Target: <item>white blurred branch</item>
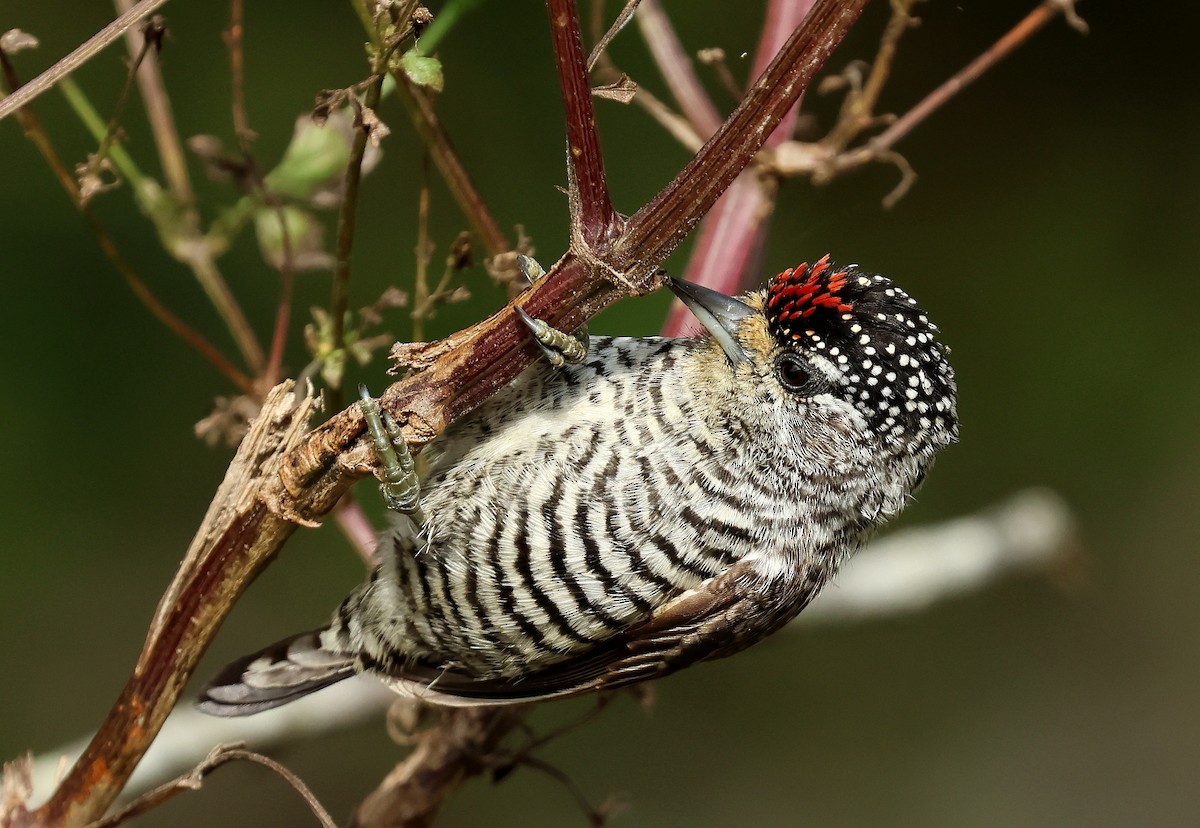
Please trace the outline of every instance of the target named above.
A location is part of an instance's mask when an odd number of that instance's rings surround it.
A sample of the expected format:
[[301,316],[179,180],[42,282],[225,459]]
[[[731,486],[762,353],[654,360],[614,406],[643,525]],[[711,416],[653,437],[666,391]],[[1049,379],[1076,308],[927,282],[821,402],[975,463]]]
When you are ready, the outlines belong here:
[[[1053,569],[1073,555],[1076,543],[1072,518],[1062,499],[1048,490],[1030,489],[978,514],[933,526],[900,531],[872,543],[846,565],[836,581],[799,617],[798,622],[846,622],[924,609],[934,603],[981,589],[1007,577]],[[380,716],[397,697],[375,682],[366,678],[347,681],[281,708],[246,718],[221,719],[203,715],[185,705],[174,711],[124,791],[127,799],[196,767],[217,743],[242,742],[257,751],[343,729]],[[81,753],[88,740],[82,740],[37,758],[34,767],[34,800],[51,792],[58,775]]]
[[841,622],[921,610],[932,604],[981,589],[1007,577],[1038,570],[1047,571],[1067,561],[1076,551],[1077,541],[1073,519],[1063,499],[1048,489],[1027,489],[977,514],[934,525],[899,531],[872,542],[845,565],[833,583],[797,618],[798,622]]
[[[256,751],[265,752],[278,745],[316,737],[327,732],[342,730],[379,717],[397,697],[378,682],[364,677],[349,680],[280,708],[246,718],[218,718],[200,713],[184,701],[170,716],[123,791],[123,799],[129,799],[187,772],[203,761],[216,744],[241,742]],[[53,791],[58,778],[82,752],[89,740],[88,736],[36,758],[33,773],[33,795],[29,804],[36,805]]]

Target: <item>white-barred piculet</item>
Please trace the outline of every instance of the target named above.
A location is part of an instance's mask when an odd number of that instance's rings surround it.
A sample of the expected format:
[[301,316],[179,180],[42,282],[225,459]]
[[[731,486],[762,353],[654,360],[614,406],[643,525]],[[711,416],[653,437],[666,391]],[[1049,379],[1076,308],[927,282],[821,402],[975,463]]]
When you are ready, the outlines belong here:
[[445,705],[492,705],[577,695],[657,678],[699,661],[730,655],[764,638],[798,614],[875,529],[901,510],[939,451],[957,437],[956,385],[935,327],[911,297],[885,277],[830,264],[829,257],[778,273],[766,289],[736,299],[675,279],[671,287],[696,315],[707,333],[693,338],[593,337],[582,363],[555,368],[541,361],[426,447],[429,469],[421,484],[424,523],[400,517],[379,543],[380,566],[336,610],[327,626],[292,637],[229,665],[206,689],[198,706],[213,715],[244,715],[279,706],[362,671],[376,675],[402,694]]

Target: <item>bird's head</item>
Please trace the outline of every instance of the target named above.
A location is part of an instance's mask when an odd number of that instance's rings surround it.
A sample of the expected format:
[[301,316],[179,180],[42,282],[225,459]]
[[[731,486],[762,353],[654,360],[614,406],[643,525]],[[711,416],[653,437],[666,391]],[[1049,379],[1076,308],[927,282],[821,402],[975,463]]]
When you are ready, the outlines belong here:
[[711,346],[703,351],[701,372],[728,393],[736,418],[772,429],[778,441],[809,460],[831,464],[902,461],[904,482],[898,487],[907,490],[917,485],[934,453],[957,436],[956,385],[936,329],[914,299],[884,276],[830,264],[828,255],[812,265],[804,264],[775,275],[767,288],[735,299],[691,283],[673,280],[672,289],[699,319],[711,336]]

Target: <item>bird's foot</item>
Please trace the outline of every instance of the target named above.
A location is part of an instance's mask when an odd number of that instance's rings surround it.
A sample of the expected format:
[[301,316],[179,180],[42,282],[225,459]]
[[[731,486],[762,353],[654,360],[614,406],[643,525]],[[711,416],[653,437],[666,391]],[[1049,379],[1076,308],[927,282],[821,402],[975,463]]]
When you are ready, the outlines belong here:
[[372,398],[364,385],[360,385],[361,409],[372,438],[375,452],[383,471],[380,489],[385,505],[390,509],[409,516],[419,528],[425,524],[425,516],[421,507],[419,481],[414,460],[398,425],[388,412],[381,412],[377,402]]
[[[590,336],[585,325],[573,332],[569,334],[554,328],[542,320],[533,318],[517,305],[515,310],[519,318],[532,332],[539,347],[552,365],[557,368],[569,364],[578,364],[586,358]],[[522,255],[517,257],[520,270],[531,284],[544,276],[545,272],[538,262],[530,257]]]

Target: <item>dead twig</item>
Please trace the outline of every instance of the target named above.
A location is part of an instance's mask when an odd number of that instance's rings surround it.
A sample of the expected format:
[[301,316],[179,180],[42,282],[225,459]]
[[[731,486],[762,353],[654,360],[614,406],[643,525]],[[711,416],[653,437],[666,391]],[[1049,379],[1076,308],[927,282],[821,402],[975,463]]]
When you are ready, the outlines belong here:
[[78,47],[35,78],[0,101],[0,121],[27,105],[56,84],[61,79],[85,63],[150,14],[165,4],[166,0],[141,0]]
[[217,745],[203,761],[191,771],[146,793],[108,817],[91,823],[88,828],[114,828],[125,821],[148,811],[183,792],[199,790],[205,777],[214,770],[233,761],[248,761],[268,768],[287,782],[304,800],[323,828],[337,828],[336,823],[306,784],[287,768],[274,760],[261,754],[248,750],[241,743]]

